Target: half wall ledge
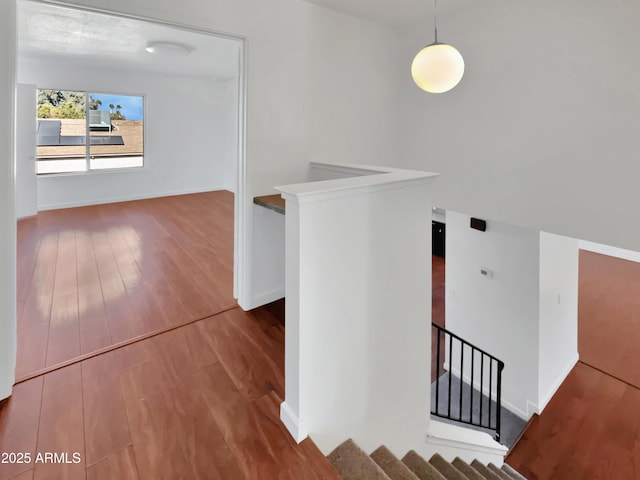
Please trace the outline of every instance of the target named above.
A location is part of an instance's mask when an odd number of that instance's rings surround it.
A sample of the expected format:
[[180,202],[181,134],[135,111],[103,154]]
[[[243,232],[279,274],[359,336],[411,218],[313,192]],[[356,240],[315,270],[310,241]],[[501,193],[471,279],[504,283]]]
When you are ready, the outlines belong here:
[[[395,188],[424,182],[431,183],[439,174],[435,173],[361,164],[345,164],[322,162],[310,162],[311,180],[303,183],[276,186],[275,190],[281,192],[285,200],[296,198],[298,203],[304,203],[322,200],[330,198],[363,193],[366,191],[377,190],[385,188]],[[314,180],[318,177],[322,180]]]

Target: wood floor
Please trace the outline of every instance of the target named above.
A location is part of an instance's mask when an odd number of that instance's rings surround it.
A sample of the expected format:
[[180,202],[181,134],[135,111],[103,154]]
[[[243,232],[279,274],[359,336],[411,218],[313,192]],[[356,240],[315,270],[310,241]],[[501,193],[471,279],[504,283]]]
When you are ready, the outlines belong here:
[[445,259],[434,255],[432,258],[432,321],[440,326],[445,327]]
[[506,460],[531,480],[602,479],[640,479],[640,352],[637,346],[640,339],[640,264],[581,250],[579,281],[579,352],[581,360],[558,390],[540,417],[536,418]]
[[[48,213],[20,224],[20,270],[33,273],[20,276],[21,328],[20,372],[24,374],[126,338],[172,325],[177,328],[19,383],[10,399],[0,405],[0,452],[27,453],[31,458],[29,463],[0,463],[0,479],[339,479],[310,439],[296,446],[279,419],[279,406],[284,394],[284,332],[281,303],[246,312],[233,306],[231,298],[232,195],[221,192],[84,208]],[[36,463],[37,454],[68,454],[68,463]]]
[[[432,322],[442,327],[445,327],[445,259],[434,255],[432,258]],[[432,327],[432,335],[431,350],[432,354],[431,365],[431,382],[436,381],[439,376],[444,372],[445,348],[445,343],[441,340],[440,353],[440,364],[438,367],[437,337],[434,333],[434,329]]]
[[235,308],[226,312],[36,378],[17,385],[9,402],[0,409],[0,450],[6,452],[29,452],[32,458],[43,452],[79,453],[79,464],[0,464],[0,479],[150,479],[335,479],[339,478],[310,439],[297,446],[279,419],[279,405],[283,398],[284,327],[265,307],[249,313]]
[[18,222],[18,266],[17,270],[18,348],[16,376],[20,378],[71,359],[150,332],[209,316],[234,306],[233,291],[233,194],[221,191],[199,194],[42,212],[36,216]]

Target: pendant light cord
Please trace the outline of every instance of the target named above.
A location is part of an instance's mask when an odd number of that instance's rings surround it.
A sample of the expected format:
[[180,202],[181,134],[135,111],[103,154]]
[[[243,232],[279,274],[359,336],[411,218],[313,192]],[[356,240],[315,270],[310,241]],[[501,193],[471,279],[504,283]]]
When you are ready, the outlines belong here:
[[434,43],[438,44],[437,25],[437,0],[434,0],[434,33],[435,41]]

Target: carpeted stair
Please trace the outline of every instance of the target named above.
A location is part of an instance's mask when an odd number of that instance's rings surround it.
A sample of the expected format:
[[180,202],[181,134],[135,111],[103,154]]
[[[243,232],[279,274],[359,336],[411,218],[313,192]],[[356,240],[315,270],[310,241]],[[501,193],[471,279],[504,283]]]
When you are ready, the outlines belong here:
[[328,459],[344,480],[525,480],[527,479],[506,464],[500,469],[493,464],[485,465],[475,460],[470,465],[458,458],[449,463],[437,453],[427,461],[413,450],[409,452],[400,460],[383,445],[369,455],[361,449],[351,440],[347,440],[337,447],[333,452],[328,455]]

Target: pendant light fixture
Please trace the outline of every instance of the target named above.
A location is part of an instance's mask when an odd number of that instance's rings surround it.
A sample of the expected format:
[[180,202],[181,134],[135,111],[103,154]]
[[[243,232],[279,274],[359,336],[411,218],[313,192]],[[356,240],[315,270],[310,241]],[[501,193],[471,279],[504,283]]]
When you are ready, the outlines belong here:
[[437,25],[437,0],[434,0],[434,31],[435,41],[418,52],[412,63],[411,70],[412,77],[417,86],[423,90],[432,93],[442,93],[450,90],[458,84],[464,73],[464,61],[462,56],[457,49],[450,45],[438,42]]

